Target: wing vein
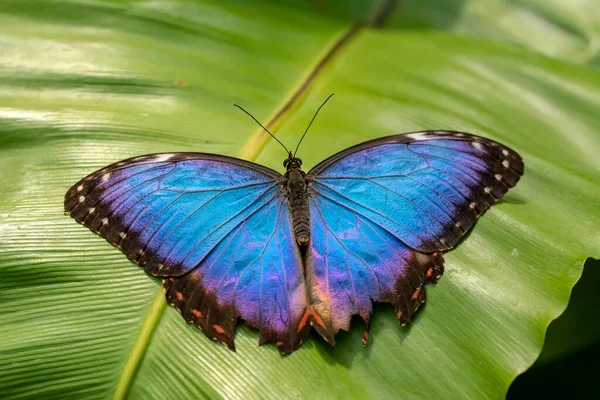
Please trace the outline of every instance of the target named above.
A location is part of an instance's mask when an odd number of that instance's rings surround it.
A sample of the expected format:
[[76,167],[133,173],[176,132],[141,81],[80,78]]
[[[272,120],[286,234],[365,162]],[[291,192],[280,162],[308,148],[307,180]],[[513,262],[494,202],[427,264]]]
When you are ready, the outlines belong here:
[[[428,154],[427,157],[431,157],[441,159],[446,161],[450,163],[452,167],[458,166],[453,164],[457,164],[462,166],[477,174],[481,173],[480,172],[475,170],[470,166],[454,160],[444,157],[438,155],[434,155]],[[475,177],[472,175],[464,171],[465,175],[466,175],[478,182],[481,180],[479,177]],[[489,173],[491,172],[486,165],[485,170],[485,171]],[[410,148],[409,151],[413,151]],[[422,155],[419,153],[415,153],[420,155]]]
[[[134,189],[139,186],[147,182],[154,180],[160,181],[162,179],[167,175],[173,171],[171,170],[165,174],[157,177],[152,178],[137,185],[125,191],[116,197],[119,198],[124,195],[130,193]],[[104,217],[108,219],[112,217],[133,195],[131,195],[121,202]],[[103,228],[108,227],[108,225],[101,225],[97,232],[101,232]],[[100,199],[94,205],[95,208],[100,202]],[[147,197],[151,193],[149,193],[145,195],[144,194],[143,198]]]
[[[280,257],[284,281],[286,303],[287,305],[288,314],[290,325],[291,327],[292,321],[292,315],[290,302],[289,295],[288,291],[289,291],[287,276],[286,267],[284,264],[284,260],[283,253],[281,247],[281,241],[278,235],[277,238],[277,246],[279,254],[279,259]],[[276,221],[276,228],[278,225],[280,216],[281,208],[281,204],[280,204]]]
[[[205,238],[200,241],[188,252],[181,262],[182,263],[195,251],[198,246],[211,236],[219,229],[252,206],[262,197],[270,190],[275,186],[273,186],[262,191],[254,200],[241,210],[237,213],[230,217],[225,221],[218,226],[214,228],[212,233],[208,234]],[[229,232],[239,225],[243,221],[244,221],[268,204],[274,198],[278,195],[274,194],[273,196],[262,205],[251,213],[243,218],[240,222],[233,227]]]
[[[157,252],[163,246],[167,243],[170,238],[180,226],[191,219],[195,214],[199,212],[208,204],[222,195],[225,191],[219,190],[216,194],[202,204],[198,207],[191,213],[183,219],[170,231],[168,235],[155,250]],[[165,257],[166,260],[176,248],[177,244],[181,242],[181,239],[176,243],[174,243],[173,247]],[[249,204],[249,206],[251,205],[266,192],[272,188],[266,188],[258,195],[256,199]],[[248,208],[246,207],[241,211],[229,218],[225,223],[230,221],[242,212]],[[224,225],[222,224],[213,231],[214,232],[219,228]],[[205,239],[210,235],[209,233]],[[186,256],[184,260],[188,257]]]
[[[410,145],[417,145],[415,144],[425,145],[429,145],[429,146],[453,150],[462,154],[472,154],[465,151],[460,150],[449,147],[432,144],[428,144],[427,142],[414,142]],[[498,144],[498,148],[505,150],[507,150],[512,157],[518,157],[513,150],[503,145]],[[503,159],[499,158],[496,154],[491,152],[485,153],[492,158],[499,162],[503,162]],[[513,172],[519,176],[523,175],[515,170],[509,164],[509,167]],[[460,140],[452,139],[456,141],[466,142],[466,140]],[[483,143],[490,147],[486,142],[480,142],[478,143]],[[484,162],[485,166],[487,169],[487,163]],[[476,164],[481,165],[481,164],[473,162]],[[479,160],[481,158],[475,157]]]
[[[172,172],[174,168],[162,174],[143,181],[133,186],[126,188],[122,193],[118,194],[115,200],[120,198],[125,195],[129,193],[136,188],[147,183],[155,180],[159,180],[163,178]],[[106,197],[114,193],[114,191],[107,193],[107,190],[115,185],[116,183],[110,185],[103,189],[99,189],[101,192],[92,207],[97,207],[100,203],[104,201]],[[73,207],[70,211],[71,213],[79,206],[84,203],[80,202]],[[94,190],[100,188],[96,185],[92,191],[88,192],[86,196]],[[120,183],[130,178],[127,178],[117,183]]]
[[240,189],[270,184],[272,184],[276,181],[263,181],[261,182],[256,182],[248,184],[243,185],[233,186],[218,189],[192,190],[177,190],[165,188],[161,188],[162,191],[169,192],[189,194],[198,193],[202,193],[215,191],[224,192]]
[[[424,242],[428,242],[423,238],[416,233],[412,231],[403,225],[382,214],[379,212],[363,205],[349,198],[338,191],[334,189],[331,189],[328,185],[322,184],[336,193],[351,203],[354,203],[360,206],[365,208],[374,213],[391,222],[400,226],[408,232],[412,234],[420,240]],[[326,195],[314,186],[313,187],[318,194],[340,205],[349,210],[354,211],[354,209],[345,204]],[[371,219],[367,216],[363,214],[356,210],[359,214],[368,220],[397,237],[395,234]],[[402,239],[398,238],[399,239],[402,241]]]
[[[324,224],[325,229],[327,229],[345,251],[347,260],[346,265],[353,291],[354,298],[353,299],[356,312],[359,312],[358,298],[355,286],[354,281],[350,267],[350,263],[348,257],[349,254],[353,255],[363,263],[367,268],[375,277],[375,279],[379,282],[373,271],[370,269],[368,263],[364,259],[354,252],[349,249],[339,238],[328,225],[321,209],[317,202],[315,202],[316,207]],[[352,212],[358,220],[359,219],[355,212]]]

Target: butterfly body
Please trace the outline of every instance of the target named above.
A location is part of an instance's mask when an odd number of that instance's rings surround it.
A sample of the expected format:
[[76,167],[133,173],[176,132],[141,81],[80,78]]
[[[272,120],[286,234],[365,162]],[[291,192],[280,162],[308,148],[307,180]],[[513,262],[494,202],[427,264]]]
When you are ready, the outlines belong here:
[[301,160],[293,157],[291,152],[283,165],[288,169],[283,177],[283,186],[285,191],[285,195],[288,199],[294,234],[297,244],[301,246],[305,246],[309,243],[310,237],[310,229],[308,199],[308,190],[309,184],[307,180],[306,175],[301,169]]
[[425,299],[425,284],[437,282],[444,270],[442,252],[453,247],[486,209],[517,183],[524,171],[523,161],[517,153],[496,141],[457,131],[424,131],[385,137],[362,143],[331,156],[305,173],[301,169],[302,162],[290,153],[284,162],[285,174],[257,164],[226,156],[201,153],[150,154],[122,161],[92,173],[75,184],[65,195],[65,208],[71,216],[105,238],[152,275],[163,277],[167,301],[178,309],[186,320],[200,327],[207,336],[234,348],[234,329],[239,319],[259,331],[259,342],[275,342],[283,354],[296,349],[313,326],[327,342],[334,344],[337,331],[349,329],[352,315],[360,315],[369,327],[373,301],[393,304],[401,326],[408,323]]

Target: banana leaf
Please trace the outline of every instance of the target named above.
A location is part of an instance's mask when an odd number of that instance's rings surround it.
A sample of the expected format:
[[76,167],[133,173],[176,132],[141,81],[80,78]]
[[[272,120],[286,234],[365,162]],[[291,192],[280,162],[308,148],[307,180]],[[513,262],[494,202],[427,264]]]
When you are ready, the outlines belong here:
[[[518,41],[478,28],[494,26],[491,13],[464,13],[476,23],[459,30],[461,11],[475,2],[455,1],[453,11],[428,20],[436,3],[420,10],[416,2],[225,1],[7,0],[0,7],[0,395],[11,398],[502,398],[515,377],[533,363],[542,349],[546,328],[565,308],[587,257],[600,257],[599,124],[600,78],[593,52],[574,61],[569,55],[581,53],[577,43],[528,41],[527,26],[519,18],[504,22],[520,33]],[[337,94],[316,119],[299,152],[306,169],[339,150],[368,139],[408,131],[431,129],[461,130],[493,138],[517,150],[525,160],[526,172],[519,185],[483,215],[467,238],[446,254],[446,272],[436,287],[427,287],[427,303],[410,326],[401,329],[390,306],[376,305],[368,347],[361,347],[363,325],[357,319],[333,348],[313,334],[290,356],[281,356],[274,345],[257,346],[258,333],[239,324],[236,335],[237,353],[211,341],[166,304],[159,279],[149,276],[116,249],[63,214],[63,195],[82,176],[111,163],[132,156],[156,152],[199,151],[242,157],[282,171],[284,151],[231,103],[242,104],[290,147],[295,146],[316,108],[332,91]],[[528,10],[538,24],[565,26],[555,15],[585,15],[584,2],[538,2]],[[572,31],[580,19],[572,18],[568,30]],[[582,24],[575,32],[588,32]]]

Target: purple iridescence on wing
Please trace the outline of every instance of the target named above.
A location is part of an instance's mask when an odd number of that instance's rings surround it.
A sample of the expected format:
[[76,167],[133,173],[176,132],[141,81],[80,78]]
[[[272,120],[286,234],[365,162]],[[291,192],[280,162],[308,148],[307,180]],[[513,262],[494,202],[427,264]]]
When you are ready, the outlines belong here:
[[218,339],[233,348],[234,328],[239,317],[261,331],[261,340],[277,342],[283,352],[289,352],[298,346],[301,334],[298,324],[306,308],[305,286],[299,249],[295,245],[290,225],[288,205],[278,188],[281,175],[269,169],[237,159],[197,153],[177,153],[144,156],[118,163],[89,175],[71,188],[65,198],[65,207],[74,218],[119,247],[128,257],[142,266],[151,274],[170,278],[165,280],[168,301],[178,307],[187,320],[196,323],[209,337]]
[[[423,139],[402,143],[383,144],[362,149],[346,156],[320,171],[314,178],[314,190],[319,195],[345,204],[386,229],[411,248],[425,252],[444,250],[452,247],[472,225],[479,215],[516,183],[522,173],[522,162],[516,163],[517,154],[491,141],[481,138],[470,136],[468,140],[452,137],[424,135]],[[511,161],[516,169],[510,168]]]
[[420,304],[425,301],[424,283],[435,283],[443,271],[443,259],[439,252],[453,247],[471,227],[479,215],[517,183],[523,172],[523,161],[514,151],[492,140],[457,132],[420,132],[379,139],[361,144],[330,157],[309,172],[310,186],[311,249],[307,258],[307,279],[309,283],[310,301],[322,321],[314,326],[329,342],[340,329],[348,330],[351,315],[360,315],[369,324],[372,301],[387,302],[395,305],[400,323],[407,323]]
[[[324,324],[314,326],[328,341],[333,342],[333,337],[340,329],[349,330],[351,315],[360,315],[368,325],[372,311],[372,301],[387,302],[395,305],[401,323],[407,323],[420,304],[425,300],[423,286],[426,282],[434,283],[442,273],[443,258],[436,253],[432,255],[415,252],[393,235],[369,219],[337,202],[328,198],[318,196],[310,202],[312,240],[307,269],[311,302]],[[428,277],[426,272],[431,268]]]
[[198,153],[155,154],[126,160],[96,171],[73,186],[65,195],[65,207],[72,217],[104,237],[151,274],[163,277],[167,300],[178,309],[186,320],[199,326],[206,335],[234,349],[234,331],[239,318],[260,331],[260,342],[273,341],[284,354],[296,349],[313,326],[332,345],[339,330],[349,330],[351,316],[360,315],[367,324],[366,343],[373,301],[394,304],[400,324],[407,324],[425,299],[425,283],[435,283],[443,273],[442,251],[453,247],[484,211],[518,182],[524,167],[521,157],[509,148],[491,140],[459,132],[429,131],[385,137],[351,147],[325,160],[305,175],[307,205],[310,222],[310,245],[299,245],[292,224],[287,178],[265,167],[230,157]]
[[120,247],[131,258],[152,274],[164,276],[176,276],[186,273],[208,254],[230,231],[247,217],[276,196],[277,181],[259,172],[237,165],[221,161],[178,157],[167,159],[165,154],[139,158],[121,165],[117,164],[92,174],[73,187],[66,206],[75,218]]
[[178,308],[186,320],[199,325],[207,335],[227,344],[230,348],[234,348],[234,330],[238,318],[242,318],[249,326],[260,329],[260,340],[276,342],[282,352],[290,352],[298,346],[303,335],[297,328],[307,306],[304,278],[302,272],[302,263],[299,250],[295,245],[286,203],[274,198],[235,228],[217,245],[215,249],[188,274],[164,282],[169,302]]

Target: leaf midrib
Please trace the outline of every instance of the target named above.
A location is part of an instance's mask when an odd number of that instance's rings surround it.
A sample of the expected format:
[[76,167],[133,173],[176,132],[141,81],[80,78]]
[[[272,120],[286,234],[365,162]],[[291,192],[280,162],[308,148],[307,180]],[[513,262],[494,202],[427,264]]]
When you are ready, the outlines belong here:
[[[381,27],[397,6],[398,0],[383,0],[366,19],[362,24],[354,23],[339,31],[325,47],[323,51],[309,67],[306,72],[277,109],[267,120],[266,127],[272,131],[282,124],[286,118],[299,106],[306,96],[309,88],[346,45],[358,35],[364,26]],[[145,354],[154,332],[160,321],[167,304],[161,284],[161,286],[150,308],[119,378],[114,394],[113,399],[124,399]],[[248,142],[243,148],[240,158],[250,161],[255,161],[266,146],[271,138],[261,127],[255,131]]]
[[[269,118],[265,125],[268,129],[273,130],[282,124],[285,119],[299,104],[305,97],[309,88],[324,69],[335,57],[339,50],[359,33],[361,28],[358,24],[352,24],[338,33],[324,51],[308,69],[306,73],[283,102]],[[124,399],[145,354],[154,332],[160,321],[167,303],[161,286],[151,306],[121,373],[113,397],[115,399]],[[260,128],[253,134],[241,153],[241,158],[251,161],[255,161],[270,140],[270,136]]]

